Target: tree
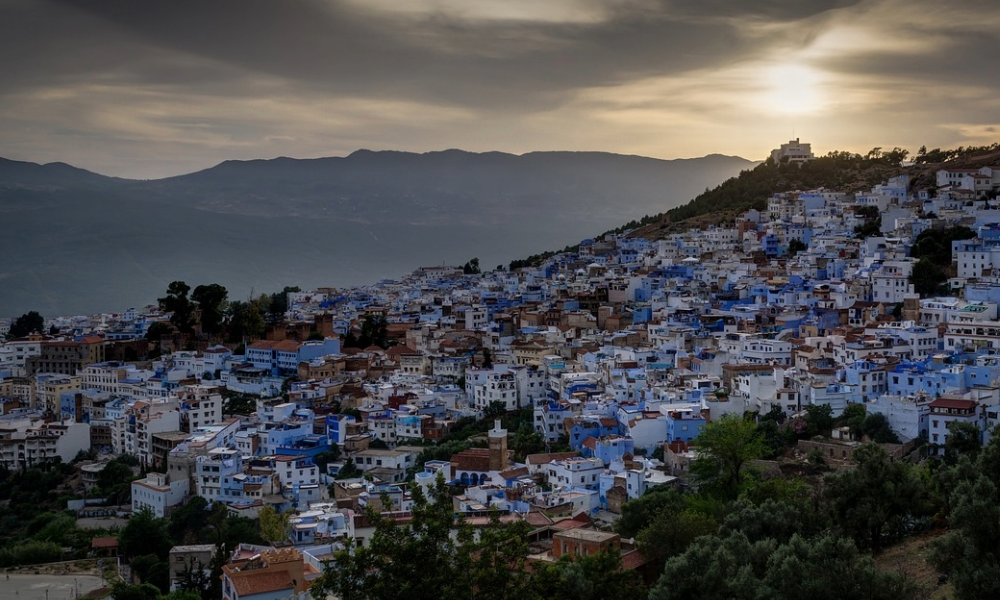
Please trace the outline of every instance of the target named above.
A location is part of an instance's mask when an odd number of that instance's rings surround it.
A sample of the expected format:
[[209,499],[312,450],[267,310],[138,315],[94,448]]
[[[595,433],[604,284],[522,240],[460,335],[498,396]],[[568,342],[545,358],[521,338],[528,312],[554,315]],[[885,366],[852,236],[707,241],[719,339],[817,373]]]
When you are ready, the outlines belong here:
[[223,405],[222,409],[224,415],[249,415],[257,410],[257,397],[246,394],[231,391],[223,389],[222,393],[223,399]]
[[859,403],[852,403],[845,407],[841,415],[837,421],[840,425],[849,427],[851,433],[855,438],[859,438],[862,434],[862,427],[866,417],[866,409],[864,405]]
[[794,237],[789,243],[788,250],[789,255],[794,256],[799,252],[808,249],[808,245],[802,241]]
[[658,513],[650,524],[640,532],[636,538],[642,551],[661,566],[667,558],[683,553],[695,539],[704,535],[714,535],[718,529],[718,523],[710,516],[689,508],[678,512],[663,511]]
[[148,509],[143,509],[132,514],[128,522],[119,534],[119,545],[121,554],[129,559],[145,555],[153,555],[163,562],[167,560],[172,543],[167,533],[167,520],[157,517]]
[[154,554],[147,554],[132,558],[130,562],[130,568],[132,572],[142,583],[155,585],[159,590],[166,592],[169,588],[169,563],[159,558]]
[[361,471],[357,467],[353,460],[353,457],[349,456],[342,467],[338,471],[334,479],[349,479],[358,477],[361,475]]
[[278,543],[286,541],[290,534],[290,523],[291,511],[280,513],[271,505],[265,505],[259,512],[258,516],[260,525],[261,534],[264,539],[271,543]]
[[870,549],[873,554],[878,554],[887,538],[897,536],[904,532],[908,518],[915,514],[925,491],[913,473],[909,463],[901,461],[892,461],[881,447],[871,443],[860,446],[851,457],[857,468],[826,476],[823,495],[829,503],[834,526],[854,539],[858,546]]
[[778,457],[784,452],[789,444],[795,441],[796,437],[794,431],[789,427],[784,425],[787,420],[787,414],[777,405],[773,405],[767,414],[761,415],[758,421],[758,429],[764,445],[764,452],[761,458],[772,459]]
[[495,400],[490,402],[483,412],[484,420],[489,420],[499,418],[507,414],[507,406],[505,402],[499,400]]
[[588,556],[574,557],[563,556],[558,562],[539,565],[534,576],[533,587],[536,597],[548,600],[602,600],[607,599],[638,600],[645,597],[645,590],[634,574],[621,568],[621,555],[617,552],[602,551]]
[[182,281],[173,281],[168,285],[166,296],[157,299],[161,310],[171,313],[170,322],[182,333],[191,333],[194,321],[193,316],[194,307],[188,296],[191,287]]
[[948,478],[957,482],[949,496],[951,508],[948,521],[951,531],[933,544],[930,560],[938,569],[948,574],[959,600],[1000,597],[1000,555],[996,552],[1000,544],[1000,490],[996,484],[1000,479],[1000,438],[994,436],[988,445],[980,451],[974,462],[967,456],[961,458],[957,466],[946,469]]
[[861,430],[864,436],[867,436],[868,440],[878,444],[887,443],[899,443],[899,438],[892,429],[886,416],[882,413],[874,413],[866,416],[861,426]]
[[270,295],[266,303],[268,320],[271,323],[278,323],[282,322],[289,307],[288,298],[288,294],[302,292],[298,286],[285,286],[282,291]]
[[707,424],[695,440],[696,457],[691,466],[691,471],[700,486],[718,491],[723,497],[735,498],[743,480],[745,467],[750,462],[761,457],[764,451],[763,439],[758,430],[756,424],[737,415],[728,414]]
[[764,598],[771,600],[841,600],[845,598],[879,600],[903,600],[913,597],[915,590],[901,575],[881,572],[870,557],[862,556],[850,540],[827,534],[818,538],[807,538],[796,533],[784,543],[771,538],[753,541],[737,530],[721,538],[706,536],[695,541],[685,553],[669,560],[660,579],[650,591],[649,600],[668,600],[694,598],[702,600],[753,600]]
[[884,162],[890,166],[899,167],[906,159],[909,155],[909,151],[895,146],[891,151],[884,153],[882,157]]
[[545,448],[545,442],[543,437],[530,426],[522,426],[511,436],[509,446],[514,453],[514,461],[523,462],[528,455],[543,452]]
[[[419,485],[412,488],[413,506],[409,523],[401,524],[370,509],[366,512],[376,528],[363,548],[349,543],[347,550],[338,551],[310,590],[315,598],[332,594],[345,600],[360,600],[388,598],[407,598],[411,600],[432,600],[472,597],[475,590],[489,598],[510,599],[523,597],[521,574],[509,572],[521,569],[527,554],[526,525],[506,526],[494,520],[478,541],[470,526],[463,521],[455,522],[451,499],[440,475],[426,498]],[[457,533],[452,537],[452,526],[458,527]]]
[[719,535],[724,538],[732,533],[739,532],[746,536],[751,543],[771,539],[783,544],[787,542],[796,534],[810,536],[820,533],[827,523],[818,515],[807,498],[797,501],[781,501],[769,498],[758,504],[742,498],[731,506],[719,528]]
[[673,514],[682,511],[686,506],[683,496],[678,492],[666,486],[655,486],[642,496],[628,501],[623,504],[620,517],[615,523],[615,530],[624,538],[633,538],[649,525],[658,514],[667,513]]
[[884,600],[913,598],[917,590],[902,574],[880,571],[872,558],[861,555],[855,545],[848,539],[828,534],[811,539],[796,534],[785,544],[780,545],[769,559],[763,585],[771,591],[767,597],[788,600],[841,600],[847,598],[863,598]]
[[724,538],[708,536],[697,539],[682,555],[669,559],[658,582],[650,589],[649,600],[669,600],[695,598],[702,600],[747,600],[770,597],[765,593],[761,580],[766,568],[767,560],[778,545],[774,540],[764,540],[752,544],[743,534],[737,532]]
[[833,428],[834,421],[832,414],[832,407],[827,404],[818,404],[816,405],[807,405],[805,408],[809,436],[822,435],[828,438]]
[[262,336],[265,331],[265,321],[263,316],[266,311],[262,306],[261,299],[252,299],[248,302],[234,301],[229,303],[228,312],[228,336],[230,341],[239,342],[245,339],[254,340]]
[[854,230],[858,238],[862,239],[879,234],[881,229],[881,215],[876,206],[865,206],[856,210],[855,214],[864,218],[864,222],[860,225],[856,226]]
[[195,288],[191,296],[192,301],[196,303],[199,313],[199,319],[202,332],[211,335],[218,333],[221,329],[223,323],[228,293],[226,288],[218,284],[200,285]]
[[24,337],[33,333],[42,333],[44,329],[44,318],[36,311],[31,311],[16,318],[11,325],[7,335],[11,338],[17,338]]
[[147,329],[145,337],[150,342],[159,342],[162,337],[169,335],[175,330],[167,322],[157,321],[151,324]]
[[361,324],[359,335],[355,336],[352,332],[348,332],[344,339],[344,347],[350,347],[364,348],[373,345],[383,348],[388,348],[387,321],[385,317],[380,315],[366,315]]
[[[910,254],[915,259],[927,258],[939,267],[946,267],[952,263],[952,241],[971,239],[977,236],[976,232],[965,226],[959,225],[940,230],[929,229],[922,232],[914,239]],[[932,218],[929,213],[926,218]]]
[[463,274],[469,275],[474,274],[481,274],[480,266],[480,262],[478,258],[474,258],[469,261],[463,266]]
[[135,460],[130,457],[120,456],[108,462],[98,474],[97,481],[98,492],[112,501],[119,503],[127,502],[131,494],[131,482],[136,478],[131,465]]
[[318,468],[320,473],[323,474],[327,473],[327,467],[329,463],[339,461],[340,453],[340,447],[336,444],[331,444],[330,450],[321,452],[314,457],[314,461]]
[[155,586],[147,583],[139,584],[129,584],[122,581],[116,583],[112,586],[111,595],[115,600],[160,600],[160,590]]
[[946,460],[953,464],[957,461],[959,456],[968,455],[974,460],[981,448],[981,433],[979,427],[973,423],[954,421],[947,423],[948,435],[945,444],[945,454]]
[[97,477],[97,486],[103,493],[107,493],[114,488],[122,484],[129,484],[135,476],[131,467],[126,460],[114,459],[105,464],[104,468],[99,471]]
[[909,282],[914,285],[915,291],[924,297],[939,294],[942,290],[942,286],[947,279],[945,272],[937,265],[927,258],[923,257],[914,265],[911,274],[909,278]]
[[208,502],[205,498],[196,495],[192,497],[172,512],[168,520],[168,532],[171,539],[178,544],[191,544],[200,543],[202,536],[202,531],[206,529],[210,515]]
[[465,588],[476,591],[472,597],[488,600],[518,600],[530,596],[532,580],[525,568],[528,551],[527,541],[531,528],[526,522],[520,521],[510,524],[502,524],[498,512],[493,511],[486,526],[473,533],[472,528],[459,523],[458,539],[460,546],[456,552],[455,566],[458,576],[466,576]]

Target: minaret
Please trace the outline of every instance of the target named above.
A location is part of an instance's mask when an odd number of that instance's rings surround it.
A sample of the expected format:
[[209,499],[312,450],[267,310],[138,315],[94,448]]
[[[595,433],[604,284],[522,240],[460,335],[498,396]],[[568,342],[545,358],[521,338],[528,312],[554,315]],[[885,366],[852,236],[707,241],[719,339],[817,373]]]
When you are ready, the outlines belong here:
[[506,470],[508,466],[507,443],[507,431],[501,427],[501,421],[496,418],[494,428],[488,432],[489,444],[489,471],[502,471]]
[[901,317],[903,321],[908,321],[919,322],[920,302],[919,295],[915,293],[913,284],[911,284],[907,293],[904,297],[903,305],[901,313]]

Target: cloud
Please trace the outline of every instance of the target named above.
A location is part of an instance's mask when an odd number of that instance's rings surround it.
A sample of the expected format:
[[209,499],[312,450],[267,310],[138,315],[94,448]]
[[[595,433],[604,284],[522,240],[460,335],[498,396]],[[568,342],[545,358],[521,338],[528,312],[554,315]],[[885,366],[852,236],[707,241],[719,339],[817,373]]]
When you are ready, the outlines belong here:
[[863,145],[920,144],[919,131],[930,131],[931,145],[982,137],[996,120],[1000,18],[987,0],[973,0],[958,7],[922,0],[761,0],[572,0],[491,2],[487,0],[217,0],[210,2],[187,0],[7,0],[0,4],[0,50],[6,61],[0,76],[2,155],[29,160],[62,160],[115,174],[160,175],[208,165],[228,158],[323,155],[363,146],[421,150],[449,147],[519,151],[547,148],[637,151],[670,158],[714,151],[760,157],[795,126],[820,149],[853,133]]

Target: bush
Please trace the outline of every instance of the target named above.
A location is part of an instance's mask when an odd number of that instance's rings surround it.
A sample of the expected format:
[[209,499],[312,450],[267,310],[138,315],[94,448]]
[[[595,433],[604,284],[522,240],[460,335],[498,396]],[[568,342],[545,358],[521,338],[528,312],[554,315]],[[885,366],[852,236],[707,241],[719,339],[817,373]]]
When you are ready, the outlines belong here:
[[62,549],[60,545],[53,542],[32,540],[10,547],[0,549],[0,565],[5,567],[38,564],[56,562],[62,558]]

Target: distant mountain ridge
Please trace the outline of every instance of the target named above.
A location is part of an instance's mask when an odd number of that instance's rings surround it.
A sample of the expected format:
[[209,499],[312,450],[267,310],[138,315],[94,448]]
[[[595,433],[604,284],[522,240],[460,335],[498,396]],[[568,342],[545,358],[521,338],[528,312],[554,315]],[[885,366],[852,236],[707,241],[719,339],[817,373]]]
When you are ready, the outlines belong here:
[[661,213],[757,163],[740,158],[717,155],[691,159],[666,160],[596,152],[475,153],[457,150],[422,153],[360,150],[345,157],[228,161],[198,172],[156,180],[133,180],[108,177],[61,163],[43,165],[0,159],[0,214],[12,225],[0,239],[0,317],[37,309],[47,316],[118,310],[155,301],[171,280],[227,285],[232,297],[294,285],[354,286],[399,276],[425,264],[460,264],[476,256],[486,268],[539,251],[571,244],[644,215]]
[[[464,223],[483,219],[497,223],[496,211],[527,210],[567,210],[608,212],[608,198],[620,197],[645,208],[659,208],[675,198],[689,198],[704,188],[697,184],[707,178],[717,183],[719,174],[754,165],[743,159],[718,155],[703,158],[669,161],[640,157],[591,152],[535,152],[519,155],[496,152],[477,153],[455,150],[423,153],[359,150],[345,157],[227,161],[207,170],[142,184],[147,191],[155,191],[203,210],[272,216],[300,216],[343,219],[356,222],[374,222],[389,219],[402,223],[445,222],[453,218]],[[481,214],[461,214],[473,205]]]
[[0,186],[18,185],[23,186],[75,186],[82,185],[93,186],[112,185],[121,180],[95,173],[60,162],[41,164],[11,160],[0,157]]

